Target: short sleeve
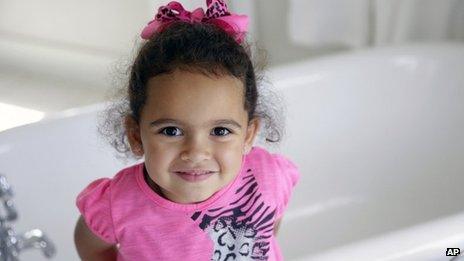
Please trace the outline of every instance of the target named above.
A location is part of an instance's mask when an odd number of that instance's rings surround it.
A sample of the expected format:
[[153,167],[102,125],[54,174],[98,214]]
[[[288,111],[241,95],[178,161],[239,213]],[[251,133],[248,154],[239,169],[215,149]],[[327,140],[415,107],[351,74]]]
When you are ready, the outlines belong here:
[[77,197],[76,204],[86,223],[90,230],[104,241],[110,244],[115,244],[116,240],[111,213],[111,179],[103,178],[94,181],[87,186]]
[[279,186],[278,201],[277,212],[276,214],[278,219],[282,217],[284,212],[286,210],[294,188],[297,183],[298,183],[300,176],[299,170],[295,164],[284,156],[275,153],[274,158],[280,173],[278,173],[279,177]]

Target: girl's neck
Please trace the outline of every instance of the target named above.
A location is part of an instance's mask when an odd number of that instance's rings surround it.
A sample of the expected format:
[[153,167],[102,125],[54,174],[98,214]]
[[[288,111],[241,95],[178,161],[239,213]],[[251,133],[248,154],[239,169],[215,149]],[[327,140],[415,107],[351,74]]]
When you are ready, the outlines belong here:
[[143,173],[144,171],[144,179],[145,181],[152,190],[160,196],[166,199],[167,199],[163,193],[160,187],[152,180],[148,174],[144,163]]

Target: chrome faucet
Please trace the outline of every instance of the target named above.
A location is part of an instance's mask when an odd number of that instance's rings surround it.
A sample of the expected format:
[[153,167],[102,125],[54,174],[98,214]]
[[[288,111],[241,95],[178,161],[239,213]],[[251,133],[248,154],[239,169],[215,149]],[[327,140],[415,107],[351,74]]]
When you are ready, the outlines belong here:
[[0,174],[0,205],[3,205],[3,211],[0,211],[0,261],[19,261],[19,256],[20,252],[26,249],[33,248],[41,249],[45,257],[49,258],[53,257],[56,251],[54,245],[42,231],[38,229],[34,229],[24,233],[24,234],[18,236],[10,223],[17,219],[18,215],[12,200],[13,194],[11,187],[7,181],[6,177]]

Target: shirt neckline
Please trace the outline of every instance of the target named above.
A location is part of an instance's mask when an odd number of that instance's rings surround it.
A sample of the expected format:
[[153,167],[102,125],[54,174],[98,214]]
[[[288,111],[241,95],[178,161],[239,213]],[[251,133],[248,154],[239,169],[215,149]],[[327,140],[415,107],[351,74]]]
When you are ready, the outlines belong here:
[[144,166],[145,162],[140,163],[137,167],[136,172],[136,180],[139,186],[142,191],[147,197],[158,205],[164,208],[177,211],[188,212],[202,210],[206,208],[212,204],[216,201],[223,195],[230,190],[239,179],[246,171],[245,162],[246,164],[247,158],[244,154],[242,158],[242,163],[239,172],[231,182],[220,190],[215,193],[210,197],[204,201],[197,203],[187,204],[177,203],[164,198],[151,189],[144,179]]

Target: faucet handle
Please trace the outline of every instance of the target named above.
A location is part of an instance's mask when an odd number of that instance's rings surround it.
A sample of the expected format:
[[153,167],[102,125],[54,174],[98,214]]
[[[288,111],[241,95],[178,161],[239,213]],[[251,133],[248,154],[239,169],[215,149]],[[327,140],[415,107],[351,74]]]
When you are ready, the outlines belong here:
[[4,216],[0,216],[0,221],[2,222],[9,221],[13,221],[17,219],[18,215],[18,214],[14,206],[14,204],[12,200],[10,199],[8,200],[3,201],[3,206],[5,210],[6,215]]
[[54,256],[56,252],[55,246],[52,242],[41,230],[37,229],[33,229],[29,231],[24,233],[23,235],[19,237],[18,242],[19,250],[21,251],[25,249],[32,248],[41,249],[45,257],[50,258]]
[[11,187],[6,178],[4,175],[0,174],[0,198],[4,198],[7,200],[13,196],[13,193]]
[[6,215],[0,215],[0,220],[1,222],[10,221],[16,220],[18,215],[16,210],[12,199],[13,195],[13,192],[9,183],[4,175],[0,174],[0,201],[2,201],[3,205],[4,211],[1,212],[5,214]]

